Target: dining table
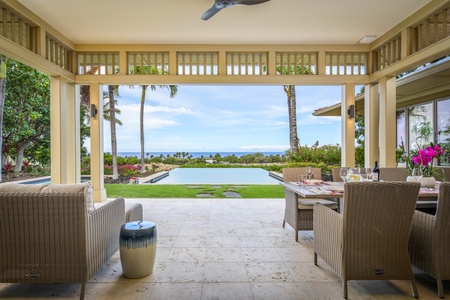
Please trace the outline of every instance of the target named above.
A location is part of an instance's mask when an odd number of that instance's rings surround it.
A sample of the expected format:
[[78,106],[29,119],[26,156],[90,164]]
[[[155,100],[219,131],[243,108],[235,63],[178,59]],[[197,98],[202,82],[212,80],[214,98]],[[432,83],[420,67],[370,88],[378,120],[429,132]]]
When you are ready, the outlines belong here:
[[[342,204],[344,196],[344,182],[336,182],[316,180],[314,181],[305,183],[303,182],[280,182],[284,189],[295,194],[297,198],[314,199],[322,199],[333,200],[337,203],[339,208],[338,211],[341,211]],[[420,188],[416,209],[431,209],[437,207],[438,190],[433,188],[426,188]]]

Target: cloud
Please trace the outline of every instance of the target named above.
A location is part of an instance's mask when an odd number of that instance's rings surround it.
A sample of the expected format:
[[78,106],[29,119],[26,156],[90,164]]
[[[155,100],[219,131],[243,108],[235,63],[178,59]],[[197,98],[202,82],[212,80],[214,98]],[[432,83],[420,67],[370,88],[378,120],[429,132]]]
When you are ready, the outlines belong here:
[[[144,118],[146,151],[284,151],[288,149],[289,135],[286,96],[281,86],[207,86],[179,85],[177,95],[173,98],[169,98],[169,90],[158,88],[154,91],[147,89]],[[313,144],[319,137],[322,145],[340,139],[340,117],[315,117],[311,115],[315,109],[340,102],[341,87],[302,87],[297,88],[297,117],[299,136],[303,143]],[[117,107],[122,111],[118,118],[123,122],[124,126],[117,126],[118,151],[139,151],[139,125],[141,90],[137,85],[134,90],[122,85],[119,89],[120,96]],[[104,141],[105,149],[110,149],[109,122],[104,122]]]

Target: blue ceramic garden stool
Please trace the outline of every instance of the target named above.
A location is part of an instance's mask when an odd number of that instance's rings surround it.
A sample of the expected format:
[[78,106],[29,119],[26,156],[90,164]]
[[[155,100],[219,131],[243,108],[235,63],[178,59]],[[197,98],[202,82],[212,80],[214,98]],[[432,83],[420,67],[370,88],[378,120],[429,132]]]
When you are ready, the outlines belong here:
[[121,226],[120,235],[120,256],[123,273],[124,276],[128,278],[140,278],[150,275],[153,271],[155,260],[157,245],[157,234],[156,225],[154,222],[146,221],[137,221],[135,222],[129,222]]

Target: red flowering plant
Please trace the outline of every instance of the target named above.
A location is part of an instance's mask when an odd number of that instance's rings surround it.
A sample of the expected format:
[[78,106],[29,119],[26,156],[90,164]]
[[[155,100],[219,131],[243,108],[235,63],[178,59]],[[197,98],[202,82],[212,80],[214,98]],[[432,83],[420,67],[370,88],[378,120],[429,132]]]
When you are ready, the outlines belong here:
[[411,151],[411,155],[410,158],[405,160],[408,171],[409,169],[410,174],[415,167],[419,167],[422,171],[423,177],[431,177],[433,174],[433,169],[434,159],[438,159],[444,153],[442,148],[437,144],[430,143],[430,145],[422,149],[415,151]]

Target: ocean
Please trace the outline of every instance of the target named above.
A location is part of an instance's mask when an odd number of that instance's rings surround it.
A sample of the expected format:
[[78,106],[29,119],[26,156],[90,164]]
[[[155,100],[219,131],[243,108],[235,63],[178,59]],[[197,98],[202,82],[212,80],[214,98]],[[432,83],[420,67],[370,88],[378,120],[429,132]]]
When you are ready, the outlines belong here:
[[[218,153],[219,153],[221,157],[229,156],[234,154],[238,157],[240,157],[244,155],[258,153],[258,152],[186,152],[194,158],[198,158],[203,156],[204,157],[209,159],[210,155],[214,156]],[[145,152],[145,157],[159,157],[162,153],[166,158],[168,155],[173,156],[173,155],[178,152]],[[118,156],[125,157],[135,156],[136,157],[140,157],[140,152],[118,152]],[[285,154],[285,152],[261,152],[259,153],[263,153],[265,156],[276,155],[280,155],[280,156]],[[182,153],[181,151],[177,153]]]

